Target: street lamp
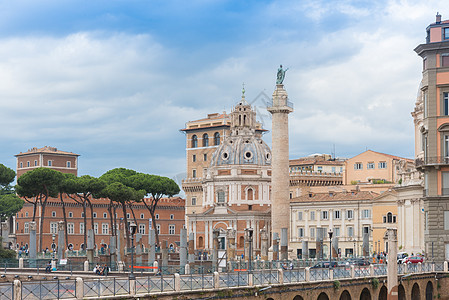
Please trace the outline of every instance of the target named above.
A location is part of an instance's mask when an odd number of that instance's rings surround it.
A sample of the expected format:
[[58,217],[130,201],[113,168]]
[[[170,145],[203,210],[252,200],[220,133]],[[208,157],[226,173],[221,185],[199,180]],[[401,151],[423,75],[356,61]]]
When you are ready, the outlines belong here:
[[55,253],[56,247],[54,242],[55,242],[56,235],[54,233],[52,236],[52,247],[51,247],[53,251],[52,254],[52,268],[53,270],[53,266],[57,265],[55,263]]
[[356,240],[354,237],[353,242],[354,246],[353,247],[353,256],[355,259],[356,255]]
[[248,268],[249,272],[251,272],[251,268],[252,252],[252,247],[253,229],[251,228],[246,228],[245,230],[248,238],[249,248],[249,259]]
[[131,246],[131,272],[129,276],[129,280],[135,280],[134,271],[133,273],[134,265],[133,259],[134,247],[134,235],[136,231],[137,226],[134,222],[129,225],[129,232],[131,236],[132,245]]
[[329,241],[330,245],[329,250],[329,268],[333,267],[332,266],[331,261],[332,263],[332,240],[333,232],[331,228],[328,233],[329,237]]

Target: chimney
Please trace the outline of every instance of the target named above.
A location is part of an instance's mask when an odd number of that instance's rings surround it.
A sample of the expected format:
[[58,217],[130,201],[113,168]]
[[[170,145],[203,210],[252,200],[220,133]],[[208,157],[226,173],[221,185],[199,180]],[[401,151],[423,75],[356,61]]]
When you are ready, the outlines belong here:
[[441,16],[437,11],[436,20],[436,24],[440,24],[441,22]]

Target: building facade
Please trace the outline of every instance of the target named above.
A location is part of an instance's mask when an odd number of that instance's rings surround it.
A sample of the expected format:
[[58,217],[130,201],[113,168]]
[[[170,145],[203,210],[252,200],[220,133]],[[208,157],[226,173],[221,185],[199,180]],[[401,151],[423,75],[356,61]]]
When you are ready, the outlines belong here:
[[46,147],[38,148],[35,147],[30,149],[26,152],[15,155],[17,159],[17,164],[16,169],[17,177],[19,177],[26,172],[32,170],[36,168],[43,167],[50,168],[59,171],[63,173],[68,173],[73,174],[77,177],[78,169],[78,159],[79,155],[71,152],[62,151],[54,147],[44,146]]
[[425,249],[428,255],[442,259],[449,259],[449,20],[441,21],[441,15],[437,14],[436,21],[426,28],[427,35],[426,42],[417,46],[414,50],[422,59],[423,68],[418,100],[413,114],[415,121],[415,131],[416,167],[424,174],[424,212],[425,216],[424,227],[424,237]]

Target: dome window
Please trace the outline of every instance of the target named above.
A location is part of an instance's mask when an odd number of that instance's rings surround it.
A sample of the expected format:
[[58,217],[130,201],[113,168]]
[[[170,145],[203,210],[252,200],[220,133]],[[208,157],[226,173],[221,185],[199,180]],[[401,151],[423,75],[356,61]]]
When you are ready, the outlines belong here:
[[244,155],[245,155],[245,159],[249,160],[250,159],[252,158],[252,152],[248,151],[246,151]]
[[271,157],[270,153],[266,153],[266,159],[269,160],[270,160]]
[[229,158],[229,154],[226,152],[225,151],[222,155],[223,160],[227,160]]

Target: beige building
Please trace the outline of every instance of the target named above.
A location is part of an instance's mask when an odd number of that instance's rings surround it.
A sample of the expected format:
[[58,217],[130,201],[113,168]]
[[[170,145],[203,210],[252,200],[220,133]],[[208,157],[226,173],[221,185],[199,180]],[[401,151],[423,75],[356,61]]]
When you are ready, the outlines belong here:
[[289,167],[290,173],[298,173],[310,171],[313,172],[333,174],[343,174],[344,166],[344,160],[340,159],[334,159],[328,154],[316,154],[296,159],[289,160]]

